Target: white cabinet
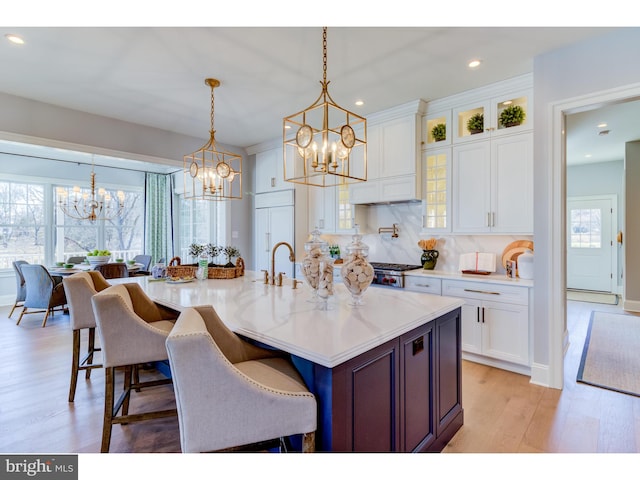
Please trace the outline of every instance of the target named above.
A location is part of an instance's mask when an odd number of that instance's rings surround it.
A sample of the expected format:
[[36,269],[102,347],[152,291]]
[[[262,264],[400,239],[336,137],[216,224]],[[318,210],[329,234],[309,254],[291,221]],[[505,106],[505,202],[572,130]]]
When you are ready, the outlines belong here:
[[442,280],[442,295],[462,298],[465,302],[462,308],[462,350],[471,356],[472,360],[493,359],[515,365],[529,366],[529,288],[523,287],[450,280]]
[[442,283],[441,279],[432,277],[425,275],[405,275],[405,281],[404,285],[406,290],[432,294],[435,295],[441,295]]
[[335,187],[308,187],[308,206],[309,210],[308,221],[308,231],[310,232],[317,228],[324,234],[345,234],[354,233],[354,228],[357,223],[360,233],[368,232],[367,221],[367,210],[365,206],[359,205],[351,205],[349,196],[350,191],[347,185],[340,185]]
[[381,203],[416,200],[421,200],[421,183],[420,149],[423,100],[404,105],[368,118],[367,137],[367,181],[349,185],[351,204]]
[[[265,270],[270,271],[271,265],[271,252],[275,244],[284,241],[294,247],[294,212],[293,189],[279,192],[256,195],[255,204],[254,254],[256,271]],[[294,278],[294,263],[289,260],[289,249],[283,246],[278,249],[276,256],[275,273],[284,272],[288,278]]]
[[533,138],[530,132],[522,134],[506,136],[494,139],[454,146],[452,167],[453,213],[453,232],[460,233],[532,234],[533,229]]
[[293,184],[284,181],[282,146],[280,147],[256,153],[255,180],[255,193],[266,193],[284,189],[293,189]]
[[424,178],[422,187],[424,194],[423,231],[431,233],[446,233],[451,231],[451,148],[444,148],[422,151],[423,162],[422,169]]
[[[527,89],[485,99],[479,98],[466,104],[454,108],[452,114],[452,139],[454,143],[461,143],[469,141],[476,141],[500,136],[513,134],[532,129],[533,124],[532,91]],[[524,113],[522,121],[518,124],[506,124],[501,120],[503,113],[507,110],[518,109]],[[469,120],[478,115],[482,117],[481,129],[477,131],[470,130]]]

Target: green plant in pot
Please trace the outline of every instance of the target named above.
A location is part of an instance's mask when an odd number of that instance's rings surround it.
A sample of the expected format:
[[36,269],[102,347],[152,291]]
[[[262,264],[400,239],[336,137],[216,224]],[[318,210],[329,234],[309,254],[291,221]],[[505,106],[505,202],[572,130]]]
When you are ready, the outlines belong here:
[[509,105],[502,111],[499,117],[500,126],[501,125],[505,128],[507,128],[519,125],[523,122],[526,116],[524,109],[518,105]]
[[446,139],[446,125],[443,123],[439,123],[432,128],[431,133],[433,137],[436,142],[441,141]]
[[469,118],[467,122],[467,128],[470,134],[475,134],[484,132],[484,115],[481,113],[476,113]]

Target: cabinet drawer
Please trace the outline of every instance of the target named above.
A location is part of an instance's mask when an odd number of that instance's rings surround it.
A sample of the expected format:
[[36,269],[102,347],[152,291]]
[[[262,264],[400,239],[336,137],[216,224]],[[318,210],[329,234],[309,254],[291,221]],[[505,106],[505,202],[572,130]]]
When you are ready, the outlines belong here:
[[441,295],[442,289],[442,283],[441,279],[427,276],[411,276],[407,275],[405,278],[405,290],[427,293],[437,295]]
[[504,285],[499,285],[481,282],[473,282],[450,280],[444,280],[442,283],[442,295],[463,298],[483,300],[524,305],[528,305],[528,297],[529,293],[527,287],[523,287]]

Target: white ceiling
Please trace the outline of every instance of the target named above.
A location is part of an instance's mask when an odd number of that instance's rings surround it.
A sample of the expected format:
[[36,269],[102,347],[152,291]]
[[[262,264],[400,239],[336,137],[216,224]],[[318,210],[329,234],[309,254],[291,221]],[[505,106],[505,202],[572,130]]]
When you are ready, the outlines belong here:
[[[26,43],[20,46],[0,41],[0,91],[56,105],[206,139],[210,122],[210,89],[203,83],[206,77],[216,77],[222,82],[215,91],[215,124],[217,142],[246,148],[281,136],[282,118],[309,106],[319,96],[322,73],[322,30],[318,27],[125,27],[100,28],[78,27],[1,27],[0,32],[21,34]],[[416,99],[436,99],[533,71],[534,56],[595,36],[609,33],[611,28],[553,27],[333,27],[328,29],[328,77],[330,94],[339,105],[365,115]],[[593,130],[590,125],[575,141],[581,145],[591,140]],[[481,67],[472,71],[466,65],[473,57],[482,59]],[[610,122],[612,136],[621,131],[621,126]],[[366,102],[361,108],[353,104],[358,98]],[[601,144],[607,138],[595,136]]]

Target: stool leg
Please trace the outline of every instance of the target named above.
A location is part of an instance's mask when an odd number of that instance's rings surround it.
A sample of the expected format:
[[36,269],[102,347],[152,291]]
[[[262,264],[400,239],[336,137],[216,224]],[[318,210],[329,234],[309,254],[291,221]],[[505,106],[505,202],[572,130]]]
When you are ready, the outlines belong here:
[[[90,327],[88,333],[88,347],[87,351],[88,353],[86,365],[93,365],[93,356],[95,349],[95,327]],[[90,378],[92,368],[88,368],[85,373],[85,377],[88,381]]]
[[108,453],[109,451],[113,420],[114,392],[114,377],[115,367],[105,367],[105,398],[104,413],[103,428],[101,449],[101,453]]
[[80,330],[77,329],[73,331],[72,361],[71,378],[69,394],[68,402],[74,402],[75,393],[76,389],[79,366],[80,348]]
[[124,371],[124,391],[126,395],[123,402],[122,407],[122,415],[128,415],[130,398],[130,394],[132,377],[132,365],[126,365]]

